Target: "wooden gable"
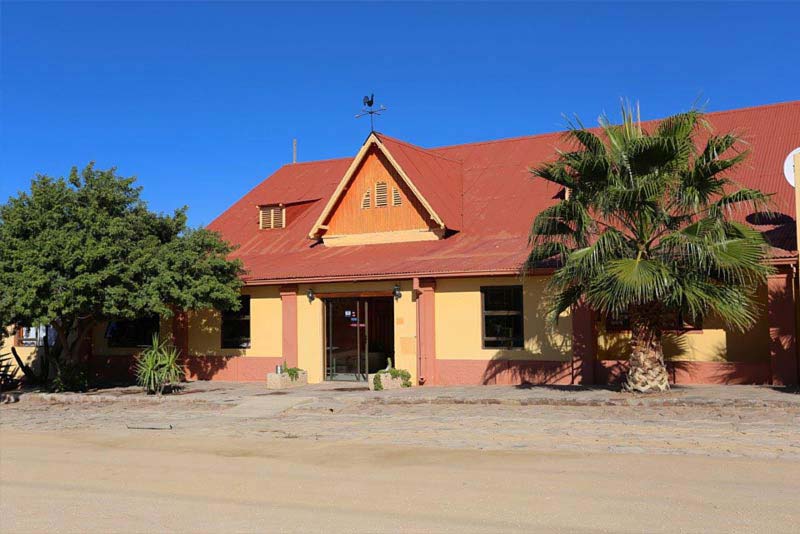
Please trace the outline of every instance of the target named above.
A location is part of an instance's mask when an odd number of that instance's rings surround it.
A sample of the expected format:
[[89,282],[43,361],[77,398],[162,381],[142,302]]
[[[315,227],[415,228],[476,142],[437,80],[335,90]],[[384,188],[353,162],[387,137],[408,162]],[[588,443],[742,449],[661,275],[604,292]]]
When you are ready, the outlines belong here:
[[321,237],[327,246],[336,246],[440,239],[443,233],[442,225],[438,222],[405,176],[382,146],[371,136],[356,159],[320,218],[311,236]]
[[432,224],[425,210],[384,156],[373,147],[369,152],[355,173],[350,183],[334,208],[327,223],[328,228],[325,235],[343,235],[412,230],[429,230]]

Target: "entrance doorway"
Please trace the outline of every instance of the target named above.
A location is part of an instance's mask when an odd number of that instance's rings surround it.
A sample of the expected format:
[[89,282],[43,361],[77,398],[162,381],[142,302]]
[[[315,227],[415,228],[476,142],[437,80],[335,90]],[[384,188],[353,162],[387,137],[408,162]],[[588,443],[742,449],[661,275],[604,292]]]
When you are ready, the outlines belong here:
[[324,299],[325,311],[325,380],[334,381],[366,381],[368,375],[386,367],[389,357],[394,363],[394,305],[392,297],[333,297]]

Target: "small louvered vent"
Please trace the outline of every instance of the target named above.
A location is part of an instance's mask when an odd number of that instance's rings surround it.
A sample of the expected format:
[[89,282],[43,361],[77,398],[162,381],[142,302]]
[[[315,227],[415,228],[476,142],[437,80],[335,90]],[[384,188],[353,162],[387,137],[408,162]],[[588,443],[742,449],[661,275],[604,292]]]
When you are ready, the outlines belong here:
[[402,202],[402,199],[399,190],[393,186],[392,191],[392,205],[395,206],[400,206]]
[[285,227],[285,209],[280,206],[265,206],[260,207],[259,226],[262,229],[277,229]]
[[362,209],[367,209],[371,207],[371,191],[367,190],[364,194],[362,199],[361,206]]
[[388,186],[386,182],[377,182],[375,188],[375,207],[386,207],[388,204]]

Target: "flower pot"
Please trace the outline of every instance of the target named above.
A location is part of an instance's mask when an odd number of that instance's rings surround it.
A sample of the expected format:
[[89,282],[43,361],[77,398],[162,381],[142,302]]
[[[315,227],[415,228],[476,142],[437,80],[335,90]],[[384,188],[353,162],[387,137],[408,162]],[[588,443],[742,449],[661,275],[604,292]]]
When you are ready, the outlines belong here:
[[[399,389],[403,387],[403,379],[400,377],[393,378],[389,373],[377,373],[380,374],[380,379],[383,389],[384,390]],[[368,374],[368,385],[370,390],[375,391],[375,386],[374,381],[376,374]]]
[[287,373],[283,373],[279,374],[275,373],[267,373],[267,390],[277,390],[303,386],[308,384],[307,371],[299,371],[298,376],[296,380],[292,380]]

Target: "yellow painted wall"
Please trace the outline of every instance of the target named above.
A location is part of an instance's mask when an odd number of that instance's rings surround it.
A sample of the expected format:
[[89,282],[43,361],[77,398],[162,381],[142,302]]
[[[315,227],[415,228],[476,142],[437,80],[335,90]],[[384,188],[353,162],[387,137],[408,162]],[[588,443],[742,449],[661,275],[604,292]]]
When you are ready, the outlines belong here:
[[[504,277],[437,279],[435,297],[436,359],[440,360],[457,359],[479,360],[502,359],[554,361],[567,361],[571,359],[571,318],[568,313],[561,317],[557,326],[547,322],[543,299],[547,277],[527,277],[523,280],[512,276]],[[525,348],[507,350],[482,348],[482,310],[480,286],[517,285],[523,284],[523,303]]]
[[[677,361],[720,362],[756,362],[769,360],[769,331],[767,307],[767,291],[765,286],[758,290],[757,298],[762,309],[759,321],[747,332],[741,333],[725,329],[720,320],[712,317],[706,318],[702,331],[691,331],[683,334],[665,333],[664,338],[664,352],[667,360]],[[605,333],[603,321],[598,326],[598,359],[605,360],[627,359],[630,353],[629,340],[631,336],[627,333]]]
[[251,347],[246,349],[221,349],[221,313],[212,310],[189,312],[189,354],[193,356],[211,355],[261,357],[280,357],[282,353],[282,307],[278,286],[245,287],[241,293],[251,296]]
[[324,380],[324,309],[322,299],[317,298],[310,303],[305,296],[310,287],[317,293],[325,293],[367,291],[391,291],[394,285],[400,283],[401,298],[394,301],[395,367],[408,370],[412,376],[412,383],[416,383],[417,378],[416,359],[416,304],[412,297],[412,284],[410,280],[403,281],[384,281],[353,283],[304,284],[299,286],[298,295],[298,366],[308,372],[309,382],[316,383]]
[[[10,352],[14,342],[13,333],[13,327],[10,326],[5,329],[9,335],[0,341],[0,372],[7,373],[14,378],[19,379],[23,376],[21,370],[19,370],[15,360]],[[16,351],[22,361],[27,365],[31,365],[35,359],[37,347],[16,347]]]

